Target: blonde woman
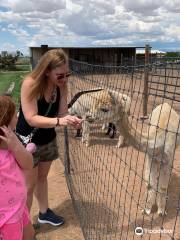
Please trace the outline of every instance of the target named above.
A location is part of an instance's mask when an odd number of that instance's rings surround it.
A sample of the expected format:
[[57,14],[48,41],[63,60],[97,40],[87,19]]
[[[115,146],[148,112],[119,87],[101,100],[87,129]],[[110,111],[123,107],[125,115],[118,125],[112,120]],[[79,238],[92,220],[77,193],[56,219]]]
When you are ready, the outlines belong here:
[[[28,196],[27,203],[29,210],[31,207],[34,192],[38,201],[39,207],[38,223],[48,223],[54,226],[58,226],[64,224],[64,218],[55,214],[49,207],[48,202],[47,177],[51,166],[52,161],[58,158],[58,150],[56,140],[56,136],[55,127],[70,125],[77,129],[81,127],[82,120],[74,116],[68,115],[67,98],[67,81],[69,76],[68,59],[66,53],[61,49],[53,49],[45,53],[41,58],[38,64],[35,68],[23,81],[21,89],[21,100],[18,123],[16,129],[17,133],[26,136],[30,134],[34,128],[38,128],[31,141],[36,144],[37,148],[34,154],[34,168],[30,171],[25,171],[25,173],[28,191]],[[53,95],[53,102],[47,115],[46,113],[51,100]]]

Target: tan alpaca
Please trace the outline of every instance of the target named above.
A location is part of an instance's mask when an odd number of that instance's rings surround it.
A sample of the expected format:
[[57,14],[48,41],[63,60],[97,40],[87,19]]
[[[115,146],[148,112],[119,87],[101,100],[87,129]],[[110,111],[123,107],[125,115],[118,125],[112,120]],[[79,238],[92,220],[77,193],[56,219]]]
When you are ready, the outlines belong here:
[[162,215],[166,214],[165,208],[166,204],[167,190],[169,182],[173,160],[174,153],[176,148],[180,143],[180,117],[169,104],[163,103],[156,107],[152,112],[150,119],[150,125],[147,133],[146,134],[138,132],[129,122],[127,116],[122,107],[120,113],[122,117],[119,122],[122,134],[126,137],[133,146],[136,147],[140,146],[140,150],[147,153],[146,157],[145,178],[147,183],[148,189],[148,194],[147,205],[143,212],[150,214],[152,209],[152,206],[157,203],[158,209],[158,214]]
[[[103,123],[108,122],[109,118],[112,122],[116,122],[117,119],[118,121],[118,106],[124,106],[125,111],[128,112],[130,107],[130,101],[131,103],[130,97],[129,97],[125,94],[120,93],[112,90],[106,89],[107,90],[102,90],[100,91],[87,93],[80,96],[72,106],[69,110],[69,113],[77,115],[83,118],[84,120],[83,124],[82,125],[82,142],[84,142],[88,147],[90,144],[90,132],[91,116],[93,112],[97,112],[98,116],[98,121],[94,122],[97,123]],[[122,146],[124,143],[124,137],[120,134],[117,146],[118,147]],[[107,121],[104,121],[104,119],[107,120]]]
[[[137,149],[146,153],[146,158],[145,177],[148,188],[148,195],[147,204],[144,210],[145,214],[150,214],[154,204],[157,204],[158,208],[158,214],[162,215],[166,214],[165,208],[166,204],[167,190],[171,171],[174,153],[177,146],[180,142],[180,117],[170,105],[166,103],[163,103],[156,107],[152,112],[150,118],[150,125],[146,133],[139,131],[133,127],[129,120],[124,106],[119,106],[119,116],[117,121],[120,128],[121,134]],[[99,115],[101,115],[101,119],[103,118],[103,114],[99,112],[100,106],[98,106],[98,109],[92,109],[91,115],[89,112],[89,118],[91,116],[91,120],[98,121]],[[111,115],[112,119],[117,117],[115,112],[115,115],[109,113],[109,116]],[[104,114],[104,121],[106,120],[106,116]],[[109,117],[108,120],[111,121]]]

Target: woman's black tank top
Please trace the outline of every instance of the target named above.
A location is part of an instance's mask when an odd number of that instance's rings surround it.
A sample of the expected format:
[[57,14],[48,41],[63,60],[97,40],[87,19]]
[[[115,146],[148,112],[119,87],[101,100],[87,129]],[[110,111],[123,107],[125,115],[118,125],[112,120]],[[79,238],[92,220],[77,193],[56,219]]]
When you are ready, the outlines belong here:
[[[47,144],[53,140],[56,136],[55,128],[38,128],[38,129],[32,139],[32,142],[38,145],[42,145]],[[19,115],[18,120],[16,128],[16,132],[24,136],[26,136],[30,134],[32,132],[33,128],[33,127],[30,126],[25,119],[24,114],[23,114],[21,105],[20,104]],[[56,100],[52,105],[47,115],[47,117],[56,117],[58,112],[59,106],[60,96],[60,92],[58,87],[57,89],[57,95]],[[49,105],[48,101],[47,103],[44,97],[42,99],[38,100],[37,104],[38,106],[38,115],[44,116],[46,113],[49,106]]]

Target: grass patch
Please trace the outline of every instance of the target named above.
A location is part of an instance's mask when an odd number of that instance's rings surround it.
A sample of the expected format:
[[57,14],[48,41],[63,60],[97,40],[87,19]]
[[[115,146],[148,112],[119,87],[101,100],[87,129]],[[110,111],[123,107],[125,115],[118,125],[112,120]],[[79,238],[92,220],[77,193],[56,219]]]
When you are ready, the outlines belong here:
[[19,71],[31,71],[31,69],[30,65],[15,65],[16,70]]
[[19,104],[20,93],[20,89],[22,81],[24,77],[27,73],[28,72],[12,72],[8,71],[10,72],[0,72],[0,94],[4,93],[8,88],[12,82],[15,82],[15,87],[13,91],[12,96],[17,105]]
[[0,68],[1,71],[6,72],[10,72],[13,71],[11,72],[18,71],[28,71],[26,72],[31,71],[31,66],[28,64],[24,65],[20,64],[16,64],[11,66],[7,66],[4,68]]
[[4,73],[0,73],[0,92],[1,94],[6,91],[8,87],[12,81],[13,74],[12,76],[12,74]]

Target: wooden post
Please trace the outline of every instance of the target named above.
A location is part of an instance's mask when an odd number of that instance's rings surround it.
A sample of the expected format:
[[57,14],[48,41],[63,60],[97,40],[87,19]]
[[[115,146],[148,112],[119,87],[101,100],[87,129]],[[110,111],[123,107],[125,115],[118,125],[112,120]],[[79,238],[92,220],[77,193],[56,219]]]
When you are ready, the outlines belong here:
[[150,47],[149,45],[145,45],[145,60],[144,75],[144,82],[143,97],[143,115],[146,116],[147,116],[147,111],[148,95],[148,85],[149,69],[149,57]]
[[121,67],[123,64],[123,54],[121,52]]
[[[167,66],[166,61],[164,65],[165,69],[165,76],[164,89],[164,99],[166,95],[167,85],[168,81],[166,80],[168,79],[167,76],[168,78],[167,73]],[[173,68],[172,69],[173,71]],[[173,73],[172,74],[173,76]]]
[[115,51],[114,60],[114,67],[115,65],[114,71],[115,69],[114,73],[116,74],[117,70],[117,53]]
[[137,57],[135,52],[134,59],[134,67],[136,64]]
[[115,53],[114,58],[114,65],[117,66],[117,53]]

